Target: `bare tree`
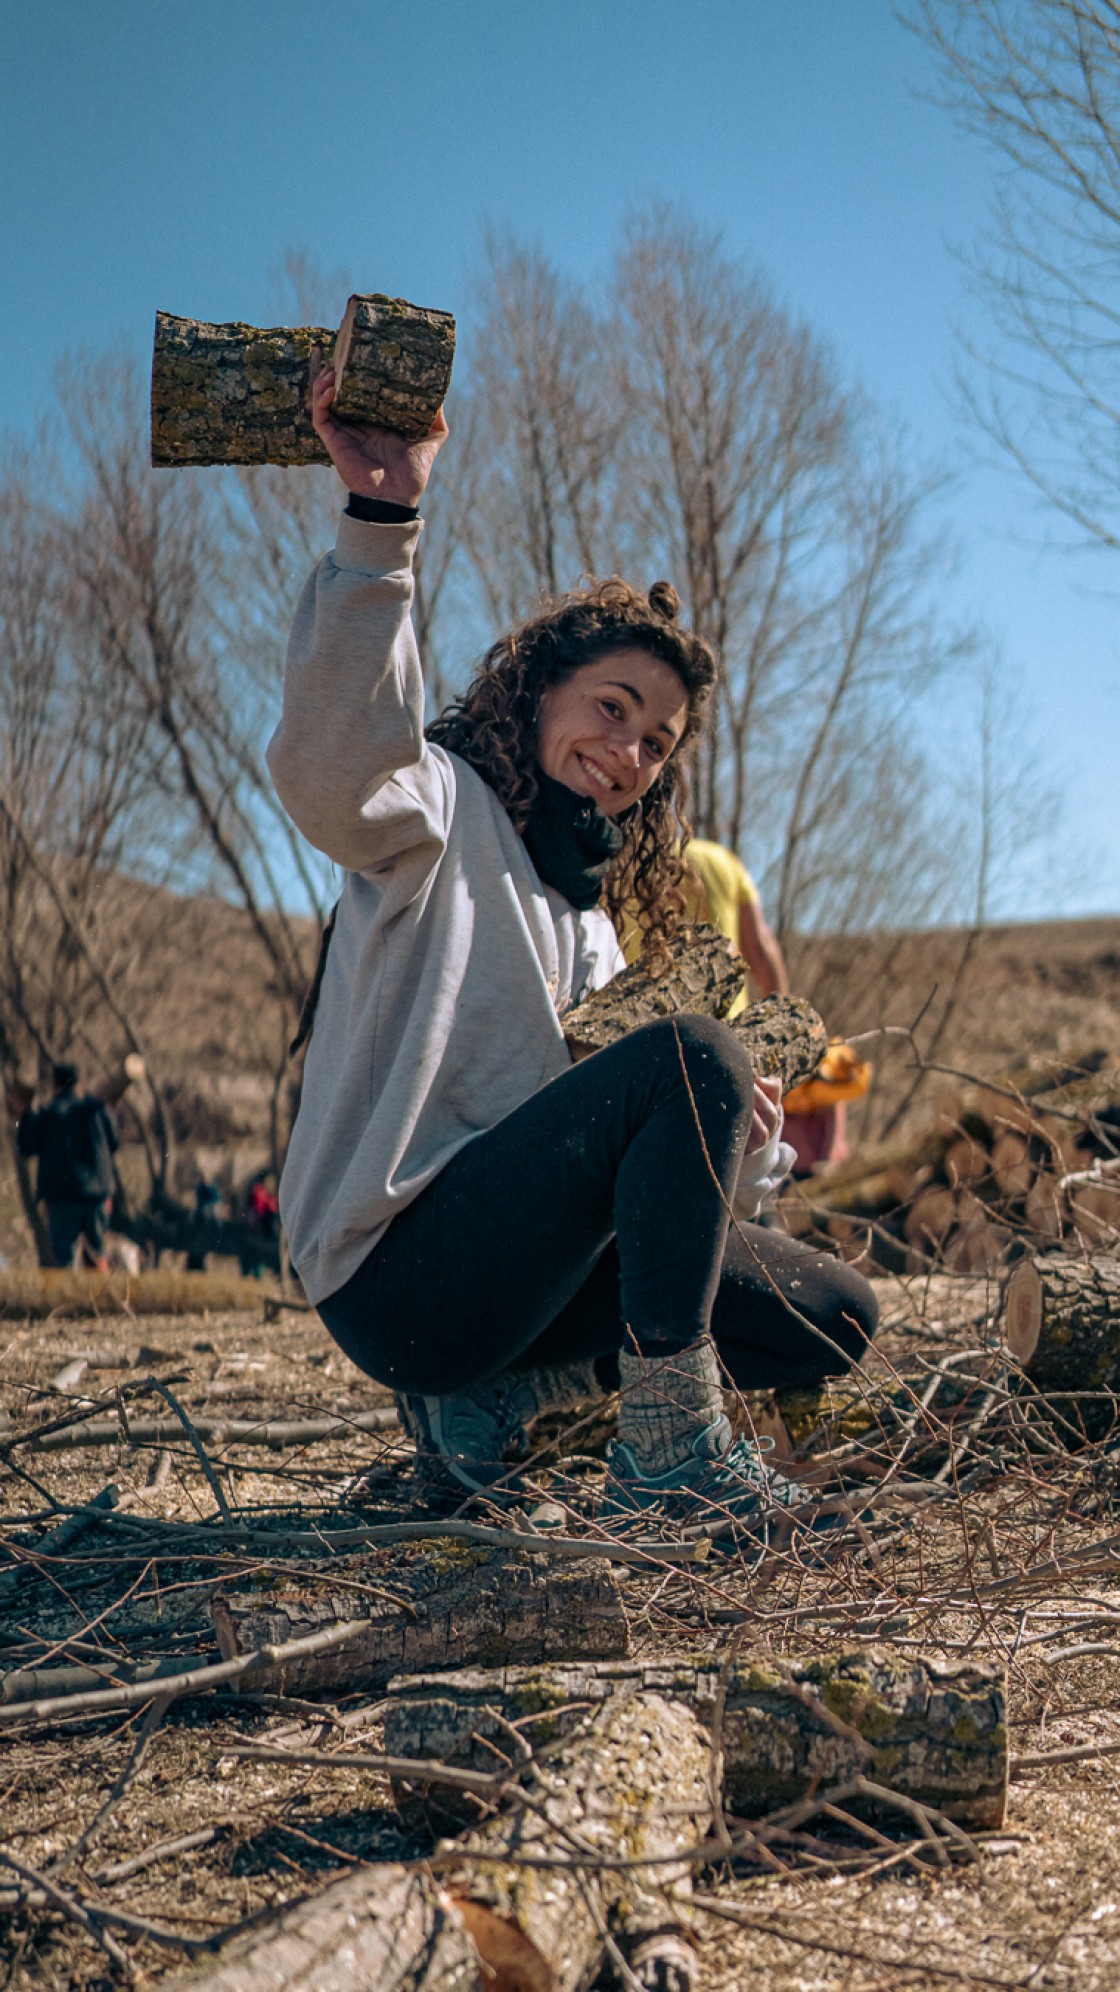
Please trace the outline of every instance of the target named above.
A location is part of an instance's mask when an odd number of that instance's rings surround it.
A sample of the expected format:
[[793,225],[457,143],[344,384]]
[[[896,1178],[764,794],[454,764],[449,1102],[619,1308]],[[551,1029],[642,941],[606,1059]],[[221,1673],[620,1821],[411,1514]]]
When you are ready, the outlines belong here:
[[470,500],[461,508],[464,536],[484,608],[491,621],[508,624],[527,612],[542,594],[554,595],[575,583],[583,572],[608,571],[616,563],[618,542],[609,507],[610,473],[626,412],[610,392],[603,320],[578,285],[561,277],[540,249],[494,234],[487,238],[474,286],[481,312],[464,360],[469,382]]
[[629,412],[619,466],[619,506],[627,521],[631,564],[648,572],[657,564],[681,585],[694,625],[716,645],[722,669],[701,751],[693,814],[701,833],[745,851],[766,877],[768,902],[783,939],[799,926],[880,924],[908,911],[912,922],[930,915],[932,881],[919,865],[930,827],[932,776],[913,746],[915,705],[959,653],[961,640],[946,630],[931,591],[946,558],[927,522],[937,482],[910,472],[864,399],[841,385],[819,341],[778,305],[758,275],[725,252],[718,236],[671,209],[658,206],[636,217],[627,232],[616,276],[615,352],[621,396]]
[[1115,361],[1120,318],[1120,294],[1115,275],[1120,244],[1120,7],[1112,0],[917,0],[904,17],[932,49],[939,68],[941,100],[966,128],[995,149],[997,176],[990,227],[971,256],[972,275],[999,339],[993,349],[970,353],[976,366],[961,375],[965,400],[984,431],[1041,495],[1075,527],[1078,539],[1116,550],[1120,545],[1120,406]]
[[162,1183],[170,1152],[170,1136],[153,1060],[144,1041],[138,984],[140,964],[166,914],[150,896],[130,904],[123,874],[136,847],[146,846],[152,827],[158,748],[141,713],[119,685],[103,684],[85,620],[75,615],[72,583],[59,535],[37,501],[29,465],[10,460],[0,486],[0,1050],[11,1085],[34,1063],[41,1081],[52,1060],[74,1052],[104,1073],[128,1050],[140,1053],[151,1066],[152,1130],[142,1121],[152,1185]]

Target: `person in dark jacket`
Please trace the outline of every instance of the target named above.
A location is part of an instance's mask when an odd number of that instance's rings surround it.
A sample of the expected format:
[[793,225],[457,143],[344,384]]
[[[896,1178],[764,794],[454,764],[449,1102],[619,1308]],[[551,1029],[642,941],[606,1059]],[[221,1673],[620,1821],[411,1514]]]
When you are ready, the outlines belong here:
[[45,1205],[52,1252],[57,1266],[71,1266],[80,1247],[82,1261],[105,1271],[104,1241],[114,1184],[112,1156],[119,1143],[113,1118],[99,1097],[79,1092],[79,1071],[72,1063],[57,1063],[52,1069],[53,1096],[42,1108],[25,1110],[18,1123],[17,1138],[21,1154],[38,1157],[37,1198]]

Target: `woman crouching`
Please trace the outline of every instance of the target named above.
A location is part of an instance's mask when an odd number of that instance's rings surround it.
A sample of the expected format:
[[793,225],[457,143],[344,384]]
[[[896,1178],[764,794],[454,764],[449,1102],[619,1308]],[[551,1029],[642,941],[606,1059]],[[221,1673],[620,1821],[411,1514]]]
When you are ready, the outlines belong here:
[[504,1472],[503,1455],[541,1411],[619,1385],[619,1434],[608,1459],[608,1505],[695,1522],[709,1508],[749,1519],[791,1491],[725,1419],[721,1366],[739,1388],[807,1386],[857,1361],[875,1328],[875,1298],[859,1274],[771,1229],[729,1223],[728,1204],[755,1214],[781,1168],[777,1084],[755,1081],[746,1052],[727,1025],[695,1015],[654,1022],[574,1067],[563,1039],[562,1013],[623,967],[611,914],[636,901],[647,935],[667,940],[679,911],[682,772],[716,672],[711,650],[678,622],[674,591],[660,583],[646,597],[617,579],[569,595],[494,645],[464,697],[423,733],[424,687],[410,619],[419,502],[447,428],[441,415],[421,442],[333,420],[334,375],[327,369],[314,386],[314,423],[351,495],[335,546],[306,583],[292,632],[281,720],[268,754],[279,795],[302,834],[346,871],[280,1197],[293,1263],[330,1333],[361,1370],[398,1392],[409,1428],[467,1488],[487,1486]]

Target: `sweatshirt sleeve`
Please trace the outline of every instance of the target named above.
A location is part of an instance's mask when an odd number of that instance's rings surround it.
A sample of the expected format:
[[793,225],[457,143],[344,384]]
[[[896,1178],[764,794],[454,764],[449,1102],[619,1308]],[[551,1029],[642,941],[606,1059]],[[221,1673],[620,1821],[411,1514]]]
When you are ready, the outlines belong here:
[[380,524],[342,515],[336,549],[320,561],[303,588],[289,642],[282,715],[266,756],[280,800],[303,836],[335,862],[349,870],[379,872],[419,846],[430,845],[433,864],[444,844],[450,811],[449,776],[445,760],[430,753],[423,736],[424,686],[410,615],[413,596],[412,560],[421,523]]

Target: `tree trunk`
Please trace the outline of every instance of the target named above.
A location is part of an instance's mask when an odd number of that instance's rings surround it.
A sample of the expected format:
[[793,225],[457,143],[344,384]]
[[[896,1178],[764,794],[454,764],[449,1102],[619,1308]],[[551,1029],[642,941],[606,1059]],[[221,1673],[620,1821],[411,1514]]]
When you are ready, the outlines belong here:
[[320,366],[333,355],[340,378],[335,410],[344,420],[387,427],[413,437],[426,433],[448,390],[454,353],[455,323],[451,316],[378,295],[351,298],[338,338],[327,327],[259,328],[241,323],[212,324],[157,312],[151,386],[152,462],[156,466],[271,463],[289,467],[331,461],[310,422],[310,385]]
[[[263,1601],[258,1594],[214,1597],[212,1612],[222,1657],[227,1660],[349,1620],[376,1619],[343,1647],[252,1678],[253,1688],[303,1696],[382,1689],[393,1676],[454,1665],[470,1658],[485,1664],[536,1662],[555,1654],[606,1659],[627,1655],[630,1637],[617,1581],[605,1559],[552,1562],[545,1556],[488,1551],[447,1538],[400,1552],[391,1564],[362,1557],[339,1565],[339,1575],[366,1587],[336,1592],[315,1584]],[[379,1607],[370,1602],[370,1586],[385,1600]]]
[[946,1665],[880,1648],[861,1647],[785,1662],[764,1655],[740,1654],[723,1667],[708,1655],[594,1666],[554,1665],[492,1673],[468,1671],[395,1683],[386,1716],[386,1749],[393,1755],[437,1758],[446,1763],[491,1769],[496,1760],[486,1738],[508,1753],[509,1735],[499,1720],[522,1722],[526,1742],[570,1719],[569,1705],[600,1701],[622,1688],[632,1687],[686,1704],[704,1723],[712,1723],[721,1686],[726,1692],[721,1728],[725,1805],[740,1817],[758,1816],[798,1800],[813,1784],[836,1785],[861,1775],[944,1812],[968,1827],[999,1826],[1004,1818],[1007,1776],[1004,1671],[990,1662]]
[[[681,928],[673,939],[670,962],[663,972],[653,972],[642,958],[565,1015],[562,1020],[565,1039],[576,1061],[620,1040],[632,1030],[663,1017],[692,1013],[724,1018],[746,983],[746,969],[727,938],[714,928],[700,923]],[[809,1004],[798,998],[769,996],[730,1021],[752,1059],[757,1077],[780,1076],[784,1093],[815,1072],[827,1048],[827,1036],[819,1017]]]
[[1007,1346],[1037,1390],[1052,1400],[1063,1417],[1084,1429],[1088,1438],[1100,1437],[1116,1423],[1116,1407],[1107,1401],[1065,1399],[1062,1393],[1109,1392],[1120,1394],[1120,1261],[1113,1258],[1075,1259],[1055,1255],[1022,1259],[1012,1270],[1004,1290],[1003,1335]]

